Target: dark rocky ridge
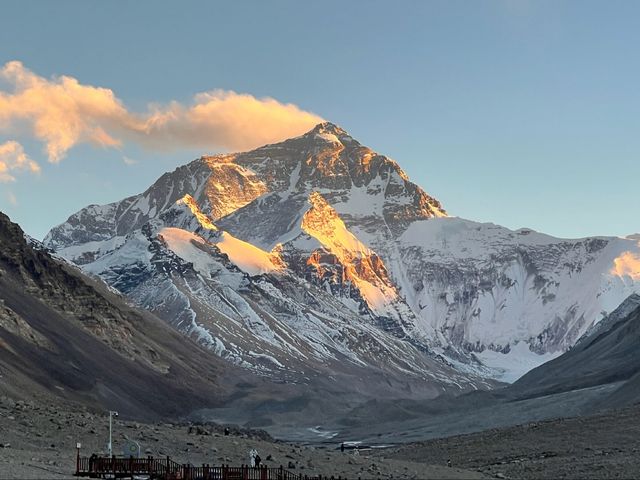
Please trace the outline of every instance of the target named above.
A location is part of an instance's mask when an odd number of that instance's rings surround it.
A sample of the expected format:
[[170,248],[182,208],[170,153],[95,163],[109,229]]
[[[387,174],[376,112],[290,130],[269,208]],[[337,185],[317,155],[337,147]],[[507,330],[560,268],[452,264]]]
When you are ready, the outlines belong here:
[[0,212],[0,391],[17,398],[55,397],[97,408],[117,409],[127,416],[140,418],[173,417],[187,414],[196,408],[218,405],[226,390],[221,386],[226,367],[217,357],[176,332],[148,313],[135,310],[101,284],[84,276],[75,268],[53,258],[45,251],[35,249],[28,244],[21,229]]
[[[591,334],[583,338],[569,351],[529,372],[507,389],[518,397],[539,396],[630,380],[640,372],[640,295],[633,294],[595,328]],[[640,389],[636,389],[634,395],[628,398],[628,403],[635,403],[640,400]],[[622,389],[628,390],[632,386],[625,384]]]

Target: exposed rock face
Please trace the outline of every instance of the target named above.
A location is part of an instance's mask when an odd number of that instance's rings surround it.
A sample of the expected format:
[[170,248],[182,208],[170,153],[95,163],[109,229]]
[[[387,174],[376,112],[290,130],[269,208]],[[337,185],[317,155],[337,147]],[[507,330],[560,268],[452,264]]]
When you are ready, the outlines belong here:
[[[398,297],[395,287],[390,280],[382,260],[348,231],[344,223],[335,211],[318,192],[313,192],[308,199],[311,207],[302,217],[301,228],[308,237],[316,240],[323,246],[307,255],[306,266],[315,269],[316,283],[323,284],[326,280],[341,287],[353,288],[371,309],[383,311],[386,306],[396,301]],[[340,274],[339,276],[326,267],[327,263],[336,266]],[[294,266],[297,262],[291,262]]]
[[[269,371],[315,368],[309,358],[338,360],[342,354],[355,364],[376,365],[379,350],[396,365],[413,362],[410,371],[431,377],[434,358],[483,375],[498,375],[516,365],[522,372],[568,349],[585,331],[630,294],[640,290],[640,246],[637,238],[559,239],[528,230],[513,231],[497,226],[448,217],[441,204],[408,179],[396,162],[365,147],[335,125],[324,123],[302,136],[244,153],[204,157],[165,175],[144,193],[103,207],[89,206],[49,233],[44,243],[103,279],[138,303],[233,361]],[[487,371],[478,361],[494,369]]]

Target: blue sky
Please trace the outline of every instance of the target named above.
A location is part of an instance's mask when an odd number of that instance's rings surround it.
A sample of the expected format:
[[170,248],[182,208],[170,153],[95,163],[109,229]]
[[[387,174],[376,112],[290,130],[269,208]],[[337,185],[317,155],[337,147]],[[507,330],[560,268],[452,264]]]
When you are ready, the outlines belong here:
[[[640,57],[640,3],[633,1],[463,1],[181,2],[91,2],[81,1],[29,2],[3,2],[0,35],[0,65],[16,59],[33,73],[47,79],[66,74],[84,84],[108,88],[131,111],[145,111],[149,103],[166,104],[173,100],[188,104],[196,93],[219,89],[270,97],[339,124],[361,142],[397,160],[413,180],[439,199],[450,214],[517,228],[525,226],[558,236],[625,235],[640,231],[640,134]],[[159,175],[204,153],[228,150],[228,145],[202,147],[183,142],[176,149],[150,148],[124,138],[119,148],[103,148],[79,141],[58,164],[48,162],[43,143],[17,127],[0,129],[0,144],[15,139],[41,168],[40,174],[16,170],[13,182],[0,183],[0,208],[37,238],[86,204],[111,202],[145,190]],[[136,161],[126,166],[123,157]]]

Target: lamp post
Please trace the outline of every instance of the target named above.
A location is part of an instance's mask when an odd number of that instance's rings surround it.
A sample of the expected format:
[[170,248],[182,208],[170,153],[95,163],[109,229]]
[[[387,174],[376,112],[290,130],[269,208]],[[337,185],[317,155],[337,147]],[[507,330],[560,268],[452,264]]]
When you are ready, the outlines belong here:
[[115,411],[109,411],[109,441],[108,443],[109,457],[112,457],[113,453],[112,448],[112,420],[114,416],[117,417],[119,412]]
[[78,442],[76,444],[77,453],[76,462],[76,476],[79,476],[80,474],[80,454],[81,444],[82,443]]

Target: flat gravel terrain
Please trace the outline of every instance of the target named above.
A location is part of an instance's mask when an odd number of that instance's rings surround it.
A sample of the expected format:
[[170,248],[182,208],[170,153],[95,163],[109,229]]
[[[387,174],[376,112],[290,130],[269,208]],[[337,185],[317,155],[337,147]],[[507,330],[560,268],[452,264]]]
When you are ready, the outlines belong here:
[[[264,432],[232,428],[231,436],[224,436],[222,426],[211,424],[168,423],[141,423],[117,419],[114,423],[114,450],[119,454],[127,438],[141,444],[142,455],[169,456],[180,463],[241,465],[248,462],[248,450],[256,448],[267,465],[275,467],[291,463],[293,471],[310,475],[339,476],[350,479],[469,479],[492,478],[535,479],[602,479],[637,478],[640,471],[640,405],[595,416],[553,420],[407,444],[382,450],[362,451],[359,456],[336,450],[337,444],[324,447],[303,445],[273,440]],[[0,479],[73,478],[76,442],[82,442],[84,455],[105,451],[108,432],[107,416],[82,409],[71,412],[68,407],[59,408],[53,404],[44,405],[0,397]]]
[[[199,425],[162,423],[154,424],[118,420],[114,422],[114,451],[120,454],[126,439],[136,440],[141,445],[142,455],[168,456],[181,463],[219,465],[223,463],[233,465],[248,464],[248,451],[255,447],[266,465],[275,467],[293,465],[292,471],[309,475],[338,476],[350,479],[374,479],[383,478],[406,479],[478,479],[487,477],[479,472],[401,459],[390,460],[383,455],[371,456],[363,451],[359,456],[333,449],[313,447],[275,441],[262,432],[233,429],[231,435],[225,437],[221,426],[210,424]],[[54,405],[41,406],[33,402],[16,401],[0,396],[0,479],[72,479],[75,468],[76,442],[82,442],[82,453],[87,456],[94,452],[105,452],[108,436],[108,417],[83,410],[72,412]]]
[[453,466],[482,472],[490,477],[524,479],[601,479],[640,478],[640,405],[621,410],[593,416],[554,420],[451,437],[410,444],[385,451],[384,455],[390,458],[444,465],[450,459]]

